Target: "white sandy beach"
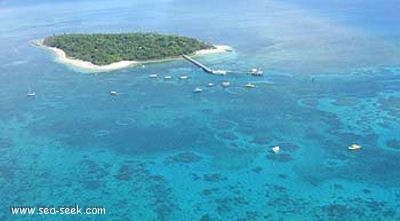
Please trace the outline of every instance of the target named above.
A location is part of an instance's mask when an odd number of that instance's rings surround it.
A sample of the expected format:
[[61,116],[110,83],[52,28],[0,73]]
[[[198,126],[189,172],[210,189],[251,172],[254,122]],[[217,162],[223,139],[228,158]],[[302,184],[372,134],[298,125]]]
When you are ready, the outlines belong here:
[[46,47],[55,53],[59,62],[74,66],[80,68],[90,71],[98,72],[115,70],[125,68],[132,65],[137,64],[140,62],[132,61],[122,61],[113,63],[106,65],[96,65],[90,62],[76,59],[74,59],[67,57],[64,51],[58,48],[52,47]]
[[[106,65],[96,65],[90,62],[72,58],[68,57],[63,50],[54,47],[50,47],[43,45],[42,40],[36,40],[32,41],[32,45],[43,47],[53,52],[56,56],[58,62],[90,72],[105,72],[125,68],[133,65],[149,63],[166,61],[174,59],[179,59],[177,58],[172,58],[160,60],[151,60],[142,62],[138,61],[122,61],[113,63]],[[232,50],[231,47],[224,45],[214,45],[215,49],[206,49],[197,51],[193,54],[198,55],[202,55],[218,53],[226,52]]]
[[206,49],[200,50],[195,52],[195,55],[201,55],[208,54],[221,53],[230,51],[233,49],[229,46],[225,45],[214,45],[215,49]]

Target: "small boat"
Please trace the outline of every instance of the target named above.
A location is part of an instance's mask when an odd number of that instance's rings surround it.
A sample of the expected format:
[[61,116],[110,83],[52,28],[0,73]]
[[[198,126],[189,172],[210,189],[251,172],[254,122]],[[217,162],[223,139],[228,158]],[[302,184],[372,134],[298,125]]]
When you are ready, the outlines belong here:
[[172,79],[172,76],[166,76],[163,78],[167,80]]
[[279,146],[275,146],[271,148],[272,152],[277,153],[279,153],[280,149],[280,147]]
[[360,145],[356,144],[352,144],[352,145],[348,147],[348,150],[354,151],[352,150],[358,150],[362,148]]
[[118,92],[116,91],[110,91],[110,95],[114,95],[112,96],[118,95]]
[[151,74],[150,73],[149,78],[158,78],[158,75],[156,74]]
[[228,87],[232,84],[230,82],[226,81],[225,81],[220,84],[224,87]]
[[250,88],[254,88],[257,86],[253,83],[248,83],[244,85],[245,87]]
[[188,79],[188,76],[184,75],[179,77],[181,80],[185,80]]
[[212,83],[208,83],[207,86],[209,87],[213,87],[215,85]]
[[31,88],[29,88],[28,93],[26,95],[30,97],[32,97],[36,96],[36,93],[34,91],[33,92]]
[[36,96],[36,93],[33,91],[29,91],[26,95],[30,97],[32,97]]
[[191,92],[196,93],[200,93],[204,90],[202,89],[197,87]]
[[212,70],[211,73],[217,75],[226,75],[228,72],[229,71],[221,70]]
[[263,71],[261,69],[253,68],[252,69],[248,71],[248,73],[254,76],[262,76],[263,75]]

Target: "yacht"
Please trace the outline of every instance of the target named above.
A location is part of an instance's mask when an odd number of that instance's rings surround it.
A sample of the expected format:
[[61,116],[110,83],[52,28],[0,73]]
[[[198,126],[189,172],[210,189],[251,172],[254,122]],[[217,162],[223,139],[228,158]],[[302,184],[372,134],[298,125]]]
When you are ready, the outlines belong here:
[[168,80],[172,79],[172,76],[165,76],[164,79]]
[[33,97],[37,94],[33,91],[29,91],[26,95],[30,97]]
[[112,96],[118,95],[118,92],[116,91],[110,91],[110,95],[114,95]]
[[225,81],[220,84],[224,87],[228,87],[232,84],[230,82],[226,81]]
[[158,78],[158,75],[156,74],[151,74],[150,73],[149,78]]
[[280,149],[280,147],[278,146],[273,147],[271,148],[272,152],[277,153],[279,153]]
[[248,71],[248,73],[254,76],[262,76],[263,75],[263,71],[261,69],[253,68],[252,69]]
[[197,87],[191,92],[196,93],[200,93],[204,90],[202,89]]
[[179,77],[181,80],[185,80],[188,79],[188,76],[184,75]]
[[213,87],[215,85],[212,83],[208,83],[207,86],[209,87]]
[[28,93],[26,95],[30,97],[32,97],[36,96],[36,93],[34,91],[33,92],[31,88],[29,88]]
[[257,86],[253,83],[248,83],[244,85],[245,87],[250,88],[254,88]]
[[360,145],[356,144],[352,144],[352,145],[348,147],[348,150],[354,151],[352,150],[358,150],[362,148]]

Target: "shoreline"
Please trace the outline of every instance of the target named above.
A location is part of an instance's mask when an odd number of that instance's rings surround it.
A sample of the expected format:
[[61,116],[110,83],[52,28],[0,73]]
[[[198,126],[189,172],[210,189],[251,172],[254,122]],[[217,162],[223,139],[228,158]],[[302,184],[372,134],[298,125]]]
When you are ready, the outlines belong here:
[[[54,54],[57,62],[88,72],[105,72],[122,69],[131,66],[146,64],[151,63],[164,62],[181,59],[181,56],[162,59],[142,61],[120,61],[105,65],[96,65],[90,62],[72,58],[68,57],[65,52],[61,49],[54,47],[49,47],[43,44],[43,40],[32,40],[31,43],[35,46],[41,47],[50,51]],[[194,56],[221,53],[230,51],[233,49],[229,46],[225,45],[213,45],[216,49],[205,49],[199,50],[190,55]]]

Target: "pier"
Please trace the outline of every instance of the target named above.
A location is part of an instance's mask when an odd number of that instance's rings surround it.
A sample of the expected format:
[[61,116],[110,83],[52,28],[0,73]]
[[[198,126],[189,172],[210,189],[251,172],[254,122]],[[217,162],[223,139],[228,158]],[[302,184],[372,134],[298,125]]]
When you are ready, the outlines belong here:
[[197,66],[204,70],[206,72],[211,74],[220,75],[224,75],[228,73],[228,71],[222,70],[216,70],[212,69],[201,63],[190,57],[186,55],[182,55],[185,59]]
[[197,66],[204,70],[205,72],[212,73],[214,70],[204,65],[197,61],[186,55],[182,55],[184,58]]
[[249,71],[237,71],[219,70],[215,70],[203,64],[187,55],[182,55],[182,57],[205,71],[205,72],[216,75],[220,75],[233,74],[233,73],[238,74],[250,74],[254,76],[262,76],[263,74],[263,72],[261,70],[255,69],[254,68]]

